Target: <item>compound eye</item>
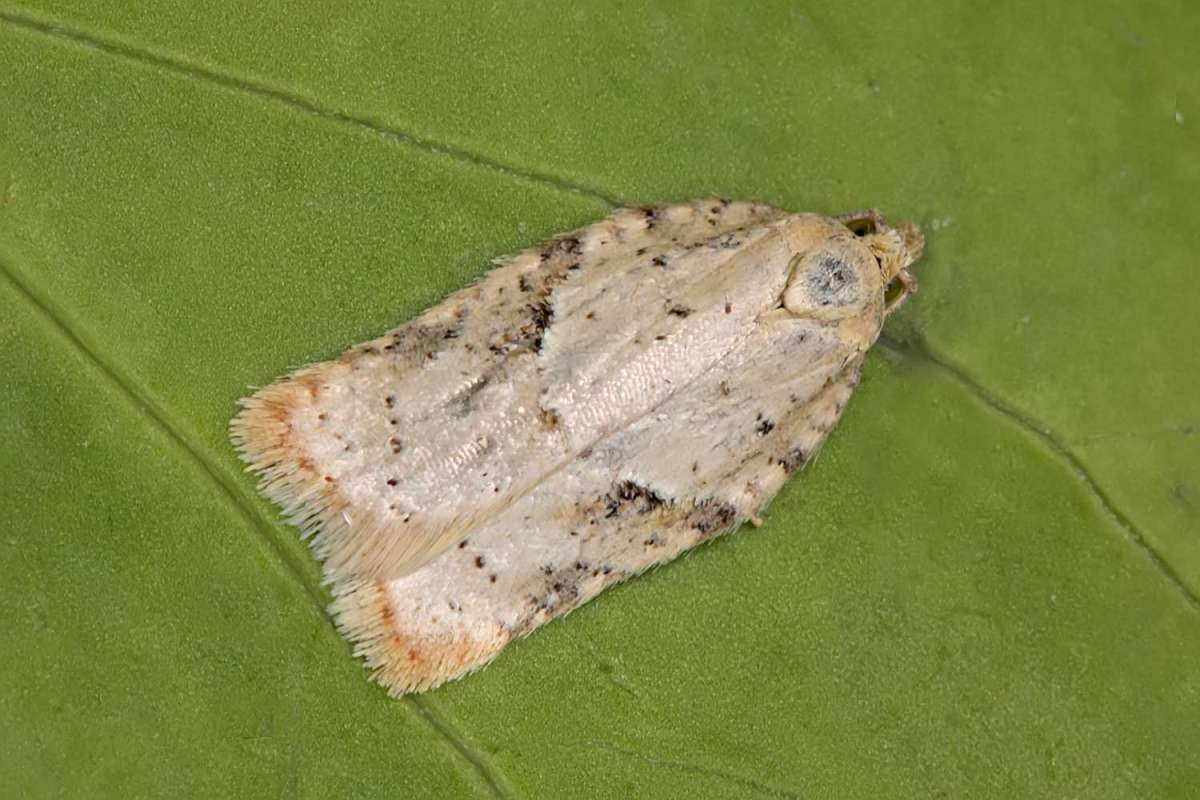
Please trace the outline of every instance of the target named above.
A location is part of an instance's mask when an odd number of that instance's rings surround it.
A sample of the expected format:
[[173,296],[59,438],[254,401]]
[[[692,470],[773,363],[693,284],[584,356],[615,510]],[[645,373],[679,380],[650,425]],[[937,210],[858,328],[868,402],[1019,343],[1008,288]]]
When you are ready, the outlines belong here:
[[839,316],[855,309],[863,302],[865,292],[859,270],[839,253],[829,250],[818,250],[796,256],[793,260],[791,275],[783,296],[783,306],[793,314],[804,315],[816,312],[823,316]]
[[871,212],[864,212],[861,214],[837,218],[858,237],[863,237],[878,233],[882,225],[882,219],[878,214]]

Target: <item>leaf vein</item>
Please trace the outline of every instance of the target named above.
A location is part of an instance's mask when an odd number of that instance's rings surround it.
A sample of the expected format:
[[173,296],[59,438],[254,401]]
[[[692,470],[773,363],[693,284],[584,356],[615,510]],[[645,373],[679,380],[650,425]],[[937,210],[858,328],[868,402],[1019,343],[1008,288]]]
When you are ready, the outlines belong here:
[[71,27],[58,20],[50,21],[8,8],[0,8],[0,22],[47,37],[70,42],[105,54],[138,62],[147,66],[281,104],[314,117],[366,131],[389,141],[527,182],[601,201],[611,206],[625,205],[623,201],[599,188],[575,183],[545,171],[510,164],[460,146],[446,143],[384,123],[367,115],[337,108],[295,91],[272,85],[265,80],[241,76],[212,67],[191,63],[176,56],[155,52],[145,45],[126,42]]
[[253,529],[323,615],[328,599],[324,591],[307,579],[292,553],[279,541],[268,522],[247,501],[218,466],[209,459],[198,446],[194,445],[157,405],[141,392],[112,365],[107,362],[65,318],[32,290],[7,263],[0,263],[0,272],[18,294],[58,331],[60,335],[104,376],[132,406],[139,410],[198,467],[232,507]]
[[1124,534],[1127,540],[1144,554],[1158,574],[1176,590],[1193,610],[1200,611],[1200,599],[1127,514],[1119,509],[1079,457],[1047,426],[992,393],[961,366],[936,353],[923,338],[915,342],[902,342],[885,335],[880,337],[880,345],[902,355],[912,355],[925,361],[944,372],[962,387],[994,411],[1014,424],[1032,434],[1062,460],[1097,500],[1105,513]]
[[[253,507],[220,469],[171,422],[168,416],[102,357],[66,319],[25,284],[8,264],[0,261],[0,274],[26,302],[109,381],[126,401],[141,412],[177,447],[196,465],[238,515],[242,517],[284,567],[286,574],[298,584],[301,590],[312,602],[324,621],[324,626],[331,635],[336,635],[325,610],[328,598],[323,590],[309,580],[292,554],[277,538],[272,527]],[[508,797],[496,772],[451,724],[435,712],[422,700],[410,697],[410,705],[432,730],[447,741],[450,745],[478,774],[494,795],[502,800]]]
[[481,777],[495,797],[505,800],[512,796],[505,786],[499,771],[467,739],[464,735],[437,710],[427,698],[408,694],[404,699],[427,723],[449,743],[462,758],[470,764]]
[[765,796],[795,800],[801,797],[799,793],[786,789],[778,788],[739,774],[716,768],[686,762],[663,759],[604,741],[594,740],[586,740],[572,744],[577,747],[584,747],[602,750],[618,756],[641,761],[649,765],[712,778],[740,786]]

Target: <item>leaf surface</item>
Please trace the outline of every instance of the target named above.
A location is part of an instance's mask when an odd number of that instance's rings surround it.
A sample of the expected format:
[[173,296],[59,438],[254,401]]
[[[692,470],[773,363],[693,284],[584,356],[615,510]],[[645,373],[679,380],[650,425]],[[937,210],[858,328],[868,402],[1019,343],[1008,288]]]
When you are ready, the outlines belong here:
[[[1193,260],[1200,250],[1198,100],[1200,18],[1184,3],[902,7],[884,3],[848,8],[721,4],[380,4],[300,13],[281,4],[54,2],[0,4],[0,386],[3,487],[0,700],[0,788],[17,796],[761,796],[1184,797],[1200,782],[1200,535],[1200,328]],[[711,192],[833,214],[873,206],[926,229],[921,292],[891,323],[843,420],[818,459],[776,499],[765,527],[721,540],[612,592],[512,648],[484,672],[415,700],[394,701],[370,684],[330,625],[315,564],[242,472],[225,435],[236,399],[294,366],[330,356],[413,315],[486,270],[489,260],[600,216],[614,203],[690,198]]]

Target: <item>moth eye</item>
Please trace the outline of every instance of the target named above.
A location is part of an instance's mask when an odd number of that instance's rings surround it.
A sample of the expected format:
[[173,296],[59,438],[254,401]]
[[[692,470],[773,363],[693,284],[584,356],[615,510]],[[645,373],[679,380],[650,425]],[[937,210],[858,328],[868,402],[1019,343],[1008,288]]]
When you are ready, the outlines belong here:
[[863,237],[876,232],[876,226],[874,220],[870,218],[860,218],[858,219],[850,220],[844,223],[856,236]]
[[864,292],[858,269],[839,255],[830,251],[820,250],[796,256],[793,260],[791,275],[782,299],[783,307],[795,314],[804,314],[816,311],[836,313],[861,304]]
[[880,229],[881,218],[877,213],[871,212],[864,212],[861,216],[847,217],[839,218],[843,225],[858,237],[863,237],[878,233]]

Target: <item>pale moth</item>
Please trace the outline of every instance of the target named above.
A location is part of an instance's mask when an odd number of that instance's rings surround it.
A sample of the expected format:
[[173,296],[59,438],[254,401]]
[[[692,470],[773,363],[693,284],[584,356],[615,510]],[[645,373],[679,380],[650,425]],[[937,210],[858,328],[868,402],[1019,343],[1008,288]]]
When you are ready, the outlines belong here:
[[922,253],[923,239],[915,225],[888,226],[875,211],[836,217],[790,213],[764,204],[708,199],[689,203],[628,209],[515,256],[413,320],[330,361],[303,368],[246,399],[231,426],[232,439],[265,493],[310,540],[336,596],[331,611],[343,635],[392,694],[424,690],[483,666],[513,640],[582,604],[610,586],[758,517],[789,475],[810,459],[839,417],[886,317],[916,286],[906,268]]

